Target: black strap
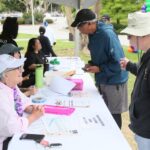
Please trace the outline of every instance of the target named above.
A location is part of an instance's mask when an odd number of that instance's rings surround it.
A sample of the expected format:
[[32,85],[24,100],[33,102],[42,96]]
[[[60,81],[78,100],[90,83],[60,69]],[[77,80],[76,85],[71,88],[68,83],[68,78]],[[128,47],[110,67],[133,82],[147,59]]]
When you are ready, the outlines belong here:
[[8,149],[8,145],[10,141],[12,138],[13,137],[9,137],[3,141],[3,149],[1,150],[7,150]]

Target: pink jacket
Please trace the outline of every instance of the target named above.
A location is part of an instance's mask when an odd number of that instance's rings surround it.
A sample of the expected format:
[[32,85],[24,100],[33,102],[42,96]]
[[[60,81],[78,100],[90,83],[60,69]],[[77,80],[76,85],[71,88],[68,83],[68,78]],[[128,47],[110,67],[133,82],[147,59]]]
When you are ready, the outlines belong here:
[[[28,125],[28,121],[26,117],[19,117],[15,110],[14,100],[13,95],[13,90],[4,84],[0,82],[0,150],[2,150],[2,145],[4,140],[8,137],[12,136],[16,133],[19,132],[23,132],[27,129]],[[30,99],[23,94],[19,89],[17,86],[18,95],[19,94],[23,102],[24,110],[30,103]]]

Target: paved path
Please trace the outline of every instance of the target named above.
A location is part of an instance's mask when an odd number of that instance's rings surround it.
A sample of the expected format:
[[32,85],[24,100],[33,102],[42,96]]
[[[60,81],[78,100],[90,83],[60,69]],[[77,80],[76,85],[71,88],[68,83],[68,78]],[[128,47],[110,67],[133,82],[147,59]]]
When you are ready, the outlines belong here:
[[118,36],[120,41],[123,46],[129,46],[129,40],[128,40],[126,35],[120,35]]
[[[69,32],[67,28],[67,22],[65,17],[58,17],[56,21],[52,24],[48,24],[50,25],[47,27],[51,28],[51,29],[54,33],[56,39],[64,39],[68,40],[69,38]],[[19,33],[34,34],[38,35],[39,34],[38,30],[40,26],[41,25],[34,25],[36,26],[28,25],[19,25]],[[129,45],[129,41],[127,39],[125,35],[119,35],[119,38],[122,45],[127,45],[125,46]],[[2,25],[0,25],[0,32],[2,29]],[[20,40],[29,40],[27,39],[17,39]]]

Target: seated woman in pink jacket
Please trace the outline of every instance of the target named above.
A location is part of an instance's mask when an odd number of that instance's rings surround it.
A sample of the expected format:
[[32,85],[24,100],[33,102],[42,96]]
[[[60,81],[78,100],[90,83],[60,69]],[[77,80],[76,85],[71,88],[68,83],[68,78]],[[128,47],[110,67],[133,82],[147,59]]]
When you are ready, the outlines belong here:
[[[30,124],[41,117],[44,113],[44,111],[43,106],[36,106],[30,105],[30,103],[29,98],[28,98],[21,92],[17,86],[17,85],[22,79],[22,65],[24,64],[25,58],[17,59],[11,56],[6,54],[2,54],[1,56],[0,54],[0,150],[5,149],[7,149],[8,142],[10,138],[11,137],[16,133],[20,132],[24,132]],[[28,113],[31,113],[26,117],[24,117],[23,114],[24,111]]]

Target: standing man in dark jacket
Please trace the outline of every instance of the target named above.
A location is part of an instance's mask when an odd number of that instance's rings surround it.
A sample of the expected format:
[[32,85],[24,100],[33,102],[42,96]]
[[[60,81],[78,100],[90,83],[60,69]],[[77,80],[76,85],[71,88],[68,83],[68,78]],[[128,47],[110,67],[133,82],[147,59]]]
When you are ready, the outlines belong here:
[[52,48],[52,46],[47,36],[44,35],[46,30],[45,29],[45,28],[41,26],[39,29],[40,36],[38,37],[41,43],[42,47],[42,51],[45,55],[50,56],[56,57],[56,55]]
[[128,77],[128,75],[126,71],[121,70],[120,63],[120,58],[124,57],[124,53],[117,36],[113,30],[113,26],[110,24],[106,24],[103,22],[97,21],[95,13],[93,12],[89,9],[81,9],[77,14],[75,20],[72,24],[71,26],[73,27],[77,27],[80,31],[81,33],[86,34],[89,36],[89,42],[88,47],[90,51],[91,57],[91,61],[86,65],[85,66],[85,71],[95,74],[95,78],[96,84],[99,90],[100,94],[102,94],[105,102],[109,109],[116,122],[120,128],[122,124],[121,115],[122,112],[127,111],[128,107],[127,102],[127,84],[126,84]]
[[130,109],[130,118],[131,122],[129,126],[131,130],[135,133],[135,139],[138,145],[138,150],[150,150],[150,13],[134,12],[136,13],[129,14],[128,17],[128,27],[123,30],[122,33],[126,33],[127,34],[130,41],[131,46],[133,46],[144,51],[144,53],[139,63],[137,64],[130,62],[127,58],[123,58],[120,63],[122,68],[127,70],[136,75],[136,79],[132,93],[131,100]]

